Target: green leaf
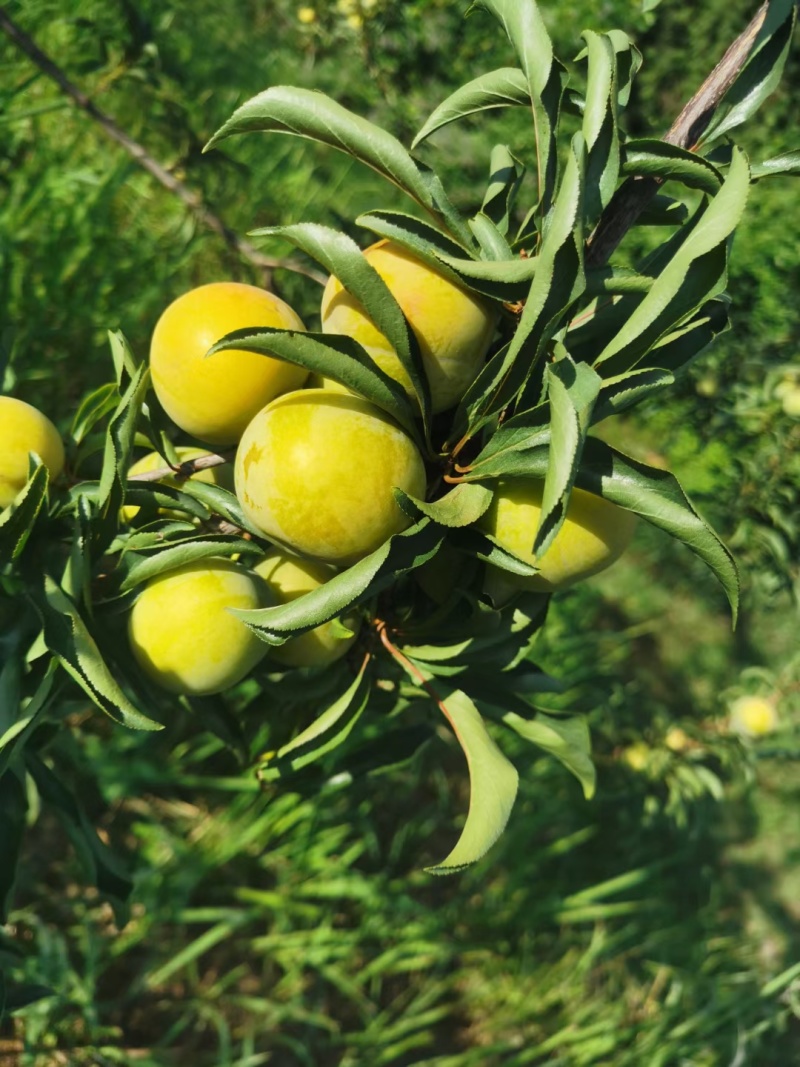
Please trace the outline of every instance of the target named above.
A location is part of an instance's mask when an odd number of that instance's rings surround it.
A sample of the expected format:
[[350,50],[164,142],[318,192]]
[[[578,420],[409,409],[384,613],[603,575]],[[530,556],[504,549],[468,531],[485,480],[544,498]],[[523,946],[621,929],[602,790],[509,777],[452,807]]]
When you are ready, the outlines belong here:
[[275,235],[289,241],[323,265],[362,306],[366,314],[387,339],[412,382],[423,417],[423,423],[427,426],[430,419],[430,392],[416,336],[385,281],[365,257],[358,245],[346,235],[327,227],[311,223],[267,228],[253,231],[253,235]]
[[13,503],[0,512],[0,560],[14,560],[20,556],[36,523],[38,517],[46,500],[49,477],[48,469],[43,463],[39,462],[25,486]]
[[107,336],[111,350],[112,360],[114,365],[117,384],[119,393],[123,392],[126,387],[125,383],[131,381],[141,369],[141,361],[136,358],[125,336],[121,330],[108,330]]
[[624,176],[656,177],[664,181],[675,180],[690,188],[695,188],[714,196],[719,190],[723,180],[722,174],[713,164],[695,153],[658,139],[637,139],[628,141],[625,146],[622,172]]
[[497,840],[505,828],[516,797],[518,785],[518,775],[516,769],[502,753],[490,735],[475,705],[466,694],[459,690],[445,687],[439,692],[435,684],[429,681],[426,686],[432,692],[440,709],[448,720],[466,757],[470,778],[470,800],[466,822],[456,845],[443,861],[427,870],[434,874],[455,873],[480,859]]
[[653,287],[654,279],[648,275],[642,274],[629,268],[622,268],[605,266],[587,271],[586,279],[587,283],[586,296],[594,296],[608,294],[646,293]]
[[73,419],[70,433],[75,442],[80,444],[91,430],[99,421],[116,408],[119,400],[119,393],[116,384],[112,382],[102,385],[83,399]]
[[470,525],[478,520],[490,506],[493,495],[492,489],[482,485],[462,483],[456,486],[436,501],[429,503],[409,495],[399,489],[395,489],[395,494],[399,499],[408,502],[404,508],[415,518],[426,516],[434,522],[447,527],[462,527]]
[[552,43],[537,4],[532,0],[476,0],[476,6],[483,7],[497,18],[502,25],[516,53],[526,81],[533,111],[537,154],[539,208],[543,217],[549,213],[557,180],[557,159],[556,130],[562,91],[563,68],[554,58]]
[[20,748],[24,745],[38,724],[38,719],[47,707],[54,695],[53,685],[57,668],[57,660],[51,657],[43,676],[32,696],[22,709],[22,716],[17,718],[20,708],[19,703],[9,710],[14,712],[15,718],[0,737],[0,778],[5,773],[12,759]]
[[724,299],[715,299],[707,302],[700,310],[696,317],[661,339],[640,362],[640,365],[656,365],[661,369],[680,370],[708,348],[719,334],[730,328],[730,321],[728,311],[728,302]]
[[132,729],[159,730],[163,727],[146,716],[135,707],[123,691],[105,662],[99,649],[76,606],[50,576],[44,575],[44,589],[29,588],[28,593],[42,621],[46,645],[59,660],[64,668],[98,707],[116,721]]
[[778,87],[790,47],[796,15],[796,0],[770,0],[766,17],[744,67],[715,110],[714,117],[700,139],[700,145],[708,145],[751,117],[765,100]]
[[402,387],[379,368],[365,350],[355,341],[350,338],[333,334],[293,332],[272,328],[263,327],[255,331],[248,329],[234,331],[216,343],[209,351],[209,355],[228,349],[239,349],[280,358],[332,378],[376,405],[393,417],[423,450],[424,444],[415,421],[415,412]]
[[497,229],[504,237],[508,235],[514,206],[525,171],[525,166],[515,157],[506,145],[496,145],[492,150],[490,161],[490,173],[489,182],[483,200],[481,210],[495,225]]
[[214,135],[205,147],[207,151],[229,136],[250,131],[274,132],[301,136],[340,150],[366,164],[410,196],[451,232],[471,245],[469,233],[460,216],[449,202],[437,178],[414,159],[394,136],[371,122],[353,113],[322,93],[292,86],[274,86],[252,98],[237,109],[231,117]]
[[558,759],[580,782],[586,799],[591,799],[596,790],[596,769],[591,758],[591,741],[587,720],[582,716],[558,717],[539,712],[529,719],[512,712],[506,712],[502,717],[502,721],[524,739],[532,742]]
[[756,181],[766,177],[778,175],[795,175],[800,174],[800,151],[795,150],[783,153],[762,162],[751,167],[751,180]]
[[550,457],[544,484],[540,520],[533,544],[533,553],[541,557],[551,545],[564,521],[571,491],[582,453],[594,406],[602,380],[587,364],[575,364],[565,351],[560,359],[548,365],[546,375],[550,405]]
[[513,252],[504,235],[490,217],[481,211],[469,221],[469,225],[479,245],[482,259],[490,262],[500,260],[507,261],[513,259]]
[[617,102],[616,51],[611,36],[585,30],[582,35],[587,45],[586,52],[588,67],[585,108],[583,114],[582,128],[587,150],[586,173],[586,191],[584,209],[587,221],[596,220],[610,201],[616,188],[620,167],[620,147],[617,120]]
[[196,509],[201,504],[207,516],[209,513],[218,515],[241,529],[246,530],[252,535],[260,540],[264,540],[263,531],[249,521],[234,493],[220,486],[190,478],[183,483],[182,498],[188,498]]
[[137,557],[135,553],[126,553],[126,560],[129,560],[128,569],[120,586],[121,591],[128,591],[153,578],[185,565],[205,558],[228,557],[237,553],[252,551],[252,543],[239,537],[223,535],[191,539],[157,553]]
[[232,612],[239,617],[267,643],[280,644],[292,636],[309,630],[342,614],[346,609],[371,597],[393,584],[398,575],[422,565],[438,551],[444,537],[444,528],[424,518],[409,529],[389,539],[377,550],[311,592],[285,604],[251,611],[237,610]]
[[434,109],[412,142],[412,150],[439,129],[466,116],[495,108],[531,104],[527,80],[522,70],[510,66],[485,73],[466,83],[456,90]]
[[525,384],[560,324],[566,311],[585,289],[585,279],[583,267],[582,204],[583,169],[585,155],[582,137],[577,135],[572,144],[557,197],[544,234],[533,279],[521,317],[513,338],[500,360],[490,361],[467,392],[456,414],[457,424],[463,417],[467,420],[470,434],[474,434],[492,415],[511,401]]
[[106,529],[101,532],[99,540],[108,542],[116,531],[119,511],[125,499],[125,484],[135,442],[136,426],[150,379],[149,369],[144,364],[135,371],[111,421],[106,438],[102,469],[98,490],[97,503],[101,518],[105,520]]
[[687,206],[681,201],[660,192],[650,200],[636,220],[636,226],[667,226],[682,225],[688,220],[689,214]]
[[726,283],[726,243],[742,216],[749,189],[749,170],[746,157],[736,148],[728,174],[722,186],[645,296],[613,339],[607,344],[594,363],[604,376],[615,375],[634,366],[653,345],[692,311],[723,290]]
[[320,715],[312,724],[261,764],[258,769],[259,778],[263,781],[272,781],[296,772],[341,745],[347,738],[366,707],[370,697],[370,685],[366,676],[369,657],[365,656],[358,674],[342,695]]
[[638,369],[615,378],[605,380],[599,392],[592,414],[592,422],[597,423],[608,417],[617,415],[638,403],[643,399],[674,384],[674,375],[668,371],[658,368],[653,369]]

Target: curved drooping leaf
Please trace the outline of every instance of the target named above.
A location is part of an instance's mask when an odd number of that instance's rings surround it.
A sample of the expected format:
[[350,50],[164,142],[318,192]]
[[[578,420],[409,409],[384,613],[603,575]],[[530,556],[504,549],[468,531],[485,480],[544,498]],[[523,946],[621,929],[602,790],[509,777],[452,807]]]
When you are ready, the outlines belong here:
[[489,181],[482,203],[481,212],[492,220],[500,233],[506,238],[510,228],[512,213],[519,189],[526,169],[523,163],[516,158],[506,145],[496,145],[492,150],[490,158],[490,172]]
[[698,142],[702,145],[708,145],[751,117],[779,83],[791,43],[796,16],[796,3],[792,0],[770,0],[767,15],[751,51],[746,64],[715,110],[714,116]]
[[634,370],[615,379],[606,379],[603,383],[596,400],[592,414],[592,422],[597,423],[608,417],[617,415],[628,408],[637,404],[645,397],[674,384],[674,375],[668,371],[660,368]]
[[253,231],[254,236],[275,235],[289,241],[323,265],[362,306],[365,312],[392,347],[413,385],[423,417],[423,422],[427,427],[430,417],[430,392],[417,339],[403,312],[383,278],[365,257],[358,245],[346,235],[330,228],[312,223],[303,223],[289,226],[271,227]]
[[265,758],[258,768],[259,779],[263,781],[273,781],[287,776],[318,760],[344,742],[366,707],[370,697],[370,687],[366,673],[370,657],[365,656],[358,674],[339,697],[317,717],[313,723],[275,753]]
[[125,485],[135,442],[136,426],[150,379],[150,373],[146,365],[140,365],[135,371],[111,421],[106,435],[103,462],[96,500],[98,511],[103,522],[96,534],[100,548],[109,542],[116,531],[117,515],[125,500]]
[[12,723],[7,725],[0,739],[0,778],[5,774],[10,762],[23,746],[38,725],[39,718],[57,694],[58,690],[53,688],[58,665],[56,657],[50,657],[45,672],[32,695],[24,706],[6,704],[6,712],[12,712],[17,716]]
[[481,259],[489,262],[501,260],[506,261],[513,259],[514,253],[504,235],[491,218],[481,211],[469,220],[469,225],[478,243]]
[[485,8],[501,23],[516,53],[526,81],[534,116],[537,156],[539,209],[543,218],[549,213],[557,181],[557,157],[556,132],[563,85],[563,68],[554,56],[552,43],[537,4],[532,0],[476,0],[476,5]]
[[718,192],[723,180],[722,174],[712,163],[695,153],[658,139],[637,139],[628,141],[625,146],[621,173],[626,176],[656,177],[664,181],[675,180],[690,188],[695,188],[714,196]]
[[493,492],[489,487],[472,483],[463,483],[456,486],[436,501],[429,503],[409,495],[397,488],[394,493],[407,502],[406,506],[415,518],[426,516],[434,522],[447,527],[461,527],[468,526],[477,521],[486,511],[491,503]]
[[241,105],[209,141],[204,150],[209,150],[231,135],[252,131],[274,132],[301,136],[335,148],[365,163],[411,197],[461,239],[471,244],[469,233],[460,216],[450,203],[435,175],[415,160],[395,137],[375,124],[353,113],[322,93],[291,86],[273,86]]
[[115,383],[109,382],[101,386],[83,398],[73,418],[70,434],[76,444],[80,444],[95,425],[104,417],[116,408],[119,398],[118,390]]
[[456,414],[456,424],[464,418],[472,435],[517,395],[526,383],[561,321],[565,312],[584,290],[582,218],[583,172],[585,153],[582,137],[576,134],[565,167],[563,177],[538,256],[534,275],[514,337],[500,359],[490,361],[467,392]]
[[44,463],[39,462],[34,468],[26,484],[13,503],[0,511],[0,560],[15,560],[21,555],[46,500],[50,473]]
[[[426,869],[433,874],[454,873],[472,864],[482,857],[501,835],[508,821],[516,796],[518,785],[518,772],[494,742],[472,700],[461,690],[449,688],[444,684],[427,681],[426,688],[435,695],[438,706],[449,722],[466,757],[470,778],[470,801],[466,820],[457,844],[441,863]],[[417,668],[427,674],[422,663]]]
[[226,535],[213,535],[215,536],[192,539],[159,552],[137,557],[135,553],[126,553],[127,569],[120,586],[121,591],[128,591],[147,581],[180,567],[206,558],[227,557],[239,553],[252,551],[252,543],[239,537]]
[[591,740],[587,722],[584,716],[552,716],[540,711],[529,718],[507,711],[502,717],[502,722],[526,740],[530,741],[559,760],[579,781],[586,799],[592,799],[596,788],[596,769],[591,757]]
[[550,407],[550,458],[544,484],[540,520],[532,546],[534,555],[542,556],[551,545],[565,519],[570,494],[581,457],[595,402],[603,381],[586,363],[575,364],[565,351],[559,359],[547,366],[546,377]]
[[614,42],[609,35],[584,30],[588,70],[582,128],[587,150],[586,171],[586,190],[584,209],[587,221],[595,221],[609,202],[616,188],[620,167],[620,145],[617,116],[618,95],[617,84],[617,55]]
[[800,175],[800,151],[796,150],[783,153],[757,164],[751,166],[751,180],[756,181],[770,176],[785,175]]
[[263,532],[249,520],[235,494],[220,486],[210,483],[202,482],[197,479],[188,479],[183,484],[185,492],[181,495],[189,498],[194,505],[198,501],[209,513],[218,515],[242,530],[248,531],[256,540],[265,540]]
[[715,339],[721,333],[730,328],[727,300],[723,299],[714,299],[707,302],[692,319],[661,339],[640,362],[639,367],[651,366],[677,371],[701,354]]
[[[649,466],[624,455],[602,441],[589,437],[585,443],[581,463],[575,478],[575,484],[637,514],[650,523],[687,545],[711,570],[720,582],[729,601],[735,623],[738,607],[739,583],[736,566],[731,554],[715,532],[695,510],[675,477],[670,472]],[[528,448],[509,450],[499,458],[491,457],[483,464],[479,459],[464,477],[466,481],[500,477],[545,477],[549,461],[548,444],[540,443]]]
[[455,547],[502,570],[526,577],[534,576],[538,571],[537,567],[522,559],[503,546],[490,534],[473,526],[455,528],[449,540]]
[[354,339],[334,334],[317,334],[263,327],[255,331],[248,329],[234,331],[216,343],[209,351],[209,355],[228,349],[239,349],[280,358],[333,379],[375,404],[395,419],[423,450],[425,446],[415,421],[415,413],[407,396],[401,386],[378,367],[366,351]]
[[412,142],[412,150],[439,129],[466,116],[495,108],[530,104],[530,95],[526,76],[520,68],[505,67],[485,73],[464,84],[438,105],[426,120]]
[[282,644],[290,637],[307,631],[342,614],[346,609],[375,595],[392,584],[398,575],[421,565],[437,553],[444,537],[444,528],[424,518],[409,529],[389,539],[377,550],[311,592],[285,604],[251,611],[237,610],[233,612],[269,644]]
[[161,730],[162,725],[145,716],[131,701],[121,688],[104,659],[77,607],[50,576],[45,575],[43,587],[37,591],[29,587],[29,595],[43,625],[45,643],[67,672],[89,696],[95,705],[119,723],[133,729],[148,730]]
[[615,336],[603,349],[593,364],[604,376],[617,374],[634,366],[651,347],[692,311],[720,292],[726,284],[726,243],[742,216],[749,189],[749,167],[744,153],[736,149],[727,175],[722,186],[647,293]]

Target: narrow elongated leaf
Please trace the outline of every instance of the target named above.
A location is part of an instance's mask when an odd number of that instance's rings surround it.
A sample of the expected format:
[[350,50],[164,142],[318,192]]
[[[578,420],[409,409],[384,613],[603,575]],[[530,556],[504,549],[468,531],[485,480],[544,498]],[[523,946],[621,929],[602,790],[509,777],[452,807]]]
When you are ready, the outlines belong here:
[[105,662],[77,607],[51,578],[45,574],[43,590],[28,590],[33,603],[42,621],[46,645],[59,660],[64,668],[98,707],[116,721],[132,729],[159,730],[164,728],[137,709],[123,691]]
[[396,138],[380,127],[353,113],[322,93],[292,86],[274,86],[257,95],[238,108],[231,117],[214,135],[205,147],[206,152],[229,136],[250,131],[274,132],[301,136],[335,148],[365,163],[411,197],[461,239],[471,244],[469,233],[461,218],[449,202],[437,178],[414,159]]
[[579,780],[586,799],[591,799],[596,790],[596,769],[591,758],[591,741],[587,720],[582,716],[558,717],[541,712],[530,718],[521,716],[513,712],[506,712],[501,720],[519,735],[556,757]]
[[346,609],[375,595],[393,583],[397,575],[421,565],[438,552],[444,537],[444,528],[424,518],[409,529],[391,538],[377,550],[311,592],[285,604],[253,611],[237,610],[233,612],[269,644],[281,644],[291,636],[307,631],[342,614]]
[[501,360],[490,362],[464,397],[459,409],[464,411],[471,433],[475,433],[489,418],[512,400],[527,381],[562,319],[565,311],[585,289],[585,279],[583,267],[582,204],[583,170],[585,154],[582,137],[578,134],[573,140],[556,201],[549,219],[538,258],[533,279],[516,332]]
[[113,517],[108,531],[104,531],[104,537],[110,541],[112,523],[115,531],[117,514],[124,501],[125,484],[134,446],[136,425],[149,383],[149,369],[144,364],[135,371],[111,421],[107,435],[97,500],[98,510],[103,518]]
[[[54,689],[54,682],[58,664],[54,656],[49,662],[44,674],[33,695],[24,707],[21,717],[16,719],[5,731],[0,738],[0,779],[4,775],[12,759],[28,739],[38,724],[40,716],[57,693]],[[18,706],[11,710],[18,713]]]
[[212,537],[192,539],[173,547],[167,548],[160,552],[138,557],[133,553],[126,554],[126,559],[130,561],[126,575],[120,586],[122,591],[128,591],[153,578],[185,565],[205,558],[228,557],[237,553],[252,551],[252,543],[239,537],[223,535],[216,535]]
[[498,145],[493,148],[490,159],[490,177],[481,208],[482,213],[492,220],[500,233],[505,237],[509,232],[512,214],[519,188],[525,173],[525,167],[511,152],[506,145]]
[[608,417],[617,415],[628,408],[637,404],[645,397],[674,384],[674,375],[668,371],[658,368],[653,369],[639,369],[614,379],[605,380],[599,392],[592,414],[592,422],[597,423]]
[[513,258],[513,252],[506,238],[490,217],[481,211],[469,221],[469,225],[479,245],[482,259],[489,262],[500,260],[507,261]]
[[715,111],[713,119],[700,140],[700,144],[707,145],[718,139],[751,117],[771,93],[776,89],[781,77],[791,43],[796,16],[796,3],[792,0],[771,0],[767,15],[751,51],[747,63]]
[[557,178],[556,132],[559,106],[563,89],[562,78],[563,69],[554,57],[552,42],[537,4],[532,0],[476,0],[476,5],[483,7],[497,18],[502,25],[516,53],[526,81],[533,111],[537,152],[539,205],[542,216],[546,216],[551,206]]
[[530,104],[530,94],[525,74],[519,68],[505,67],[482,74],[463,85],[438,105],[426,120],[412,143],[412,150],[439,129],[466,116],[495,108]]
[[628,141],[625,146],[622,173],[626,176],[632,175],[659,178],[664,181],[675,180],[690,188],[695,188],[714,196],[718,192],[723,179],[721,173],[712,163],[695,153],[658,139],[638,139]]
[[141,362],[134,354],[126,337],[120,330],[107,330],[107,336],[111,351],[112,359],[115,370],[118,392],[123,393],[130,382],[136,375],[140,368]]
[[618,373],[635,365],[639,358],[684,317],[723,289],[726,283],[726,243],[741,218],[749,190],[749,170],[746,157],[736,148],[728,174],[722,186],[664,270],[659,274],[652,287],[611,342],[603,349],[594,364],[605,375]]
[[548,365],[546,375],[550,405],[550,459],[544,485],[540,520],[532,547],[534,554],[540,557],[546,552],[563,524],[575,475],[579,465],[596,398],[603,380],[587,364],[575,364],[565,352],[556,362]]
[[800,175],[800,151],[784,152],[780,155],[753,165],[751,169],[751,178],[755,181],[767,177],[778,175]]
[[301,769],[307,765],[318,760],[344,742],[350,733],[366,707],[369,699],[370,689],[366,674],[369,657],[365,657],[357,676],[343,693],[308,727],[259,766],[258,774],[261,781],[270,781],[282,778]]
[[239,349],[280,358],[332,378],[390,414],[413,438],[418,445],[425,448],[415,421],[415,413],[403,389],[377,366],[367,352],[354,339],[332,334],[296,332],[264,327],[255,332],[248,329],[234,331],[216,343],[209,351],[209,355],[228,349]]
[[21,555],[46,500],[49,477],[48,469],[41,461],[35,468],[27,483],[14,502],[0,512],[0,560],[15,560]]
[[586,103],[583,115],[582,129],[587,148],[585,214],[587,221],[595,221],[609,202],[616,188],[620,166],[620,148],[617,121],[617,103],[616,50],[610,36],[585,30],[582,35],[587,44],[586,53],[588,64]]
[[272,227],[255,231],[254,235],[275,235],[289,241],[322,264],[362,306],[367,315],[388,341],[412,382],[423,417],[424,425],[428,424],[430,417],[430,393],[416,336],[385,281],[365,257],[357,244],[345,234],[317,224],[309,223],[280,227]]
[[510,573],[528,577],[538,574],[538,568],[523,560],[502,545],[491,535],[474,527],[455,529],[449,539],[455,547],[467,553]]
[[660,340],[640,362],[640,366],[648,365],[676,371],[684,367],[709,347],[720,333],[725,332],[730,326],[728,303],[723,299],[714,299],[706,303],[694,318]]
[[115,383],[111,382],[101,386],[83,399],[73,419],[70,434],[76,443],[81,443],[94,426],[104,417],[116,408],[119,397],[118,389]]
[[606,266],[586,272],[586,294],[592,296],[606,294],[647,293],[652,287],[654,282],[653,278],[628,268],[617,268]]
[[493,494],[492,490],[487,486],[464,483],[456,486],[441,498],[431,503],[410,496],[399,489],[395,490],[396,495],[405,499],[412,510],[417,513],[414,517],[426,516],[436,523],[448,527],[461,527],[470,525],[478,520],[490,506]]
[[427,685],[436,696],[438,706],[448,720],[465,754],[470,776],[470,800],[466,822],[456,845],[443,861],[427,870],[434,874],[454,873],[472,864],[482,857],[500,836],[506,825],[515,800],[518,786],[518,775],[516,769],[502,753],[490,735],[475,705],[464,692],[428,681]]

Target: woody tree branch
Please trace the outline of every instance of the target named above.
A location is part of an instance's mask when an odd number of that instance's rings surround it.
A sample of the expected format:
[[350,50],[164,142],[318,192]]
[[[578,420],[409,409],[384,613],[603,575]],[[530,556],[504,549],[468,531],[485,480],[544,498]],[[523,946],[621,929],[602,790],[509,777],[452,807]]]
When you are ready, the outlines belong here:
[[208,207],[198,193],[179,180],[147,152],[145,148],[131,137],[107,114],[95,105],[93,101],[69,79],[57,65],[8,14],[4,8],[0,6],[0,28],[33,62],[49,78],[87,115],[102,128],[106,135],[119,145],[146,171],[171,193],[178,197],[200,223],[223,239],[228,247],[262,272],[264,283],[269,287],[272,271],[277,268],[286,268],[307,275],[322,285],[327,279],[319,272],[295,260],[281,259],[265,256],[247,240],[228,227],[219,216]]
[[[716,109],[743,69],[766,18],[770,3],[764,1],[742,34],[734,41],[698,90],[686,104],[663,139],[667,143],[690,150],[694,149],[711,120]],[[653,197],[662,183],[662,179],[635,177],[625,181],[614,194],[589,241],[586,263],[588,267],[599,267],[606,263],[630,228]]]

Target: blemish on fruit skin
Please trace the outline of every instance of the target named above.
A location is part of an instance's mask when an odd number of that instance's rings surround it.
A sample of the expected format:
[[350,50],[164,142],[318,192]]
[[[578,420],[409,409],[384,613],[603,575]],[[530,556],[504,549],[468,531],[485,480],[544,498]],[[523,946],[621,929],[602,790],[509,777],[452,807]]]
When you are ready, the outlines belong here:
[[243,466],[245,475],[248,474],[251,466],[259,462],[263,453],[263,448],[257,444],[253,443],[243,458]]

